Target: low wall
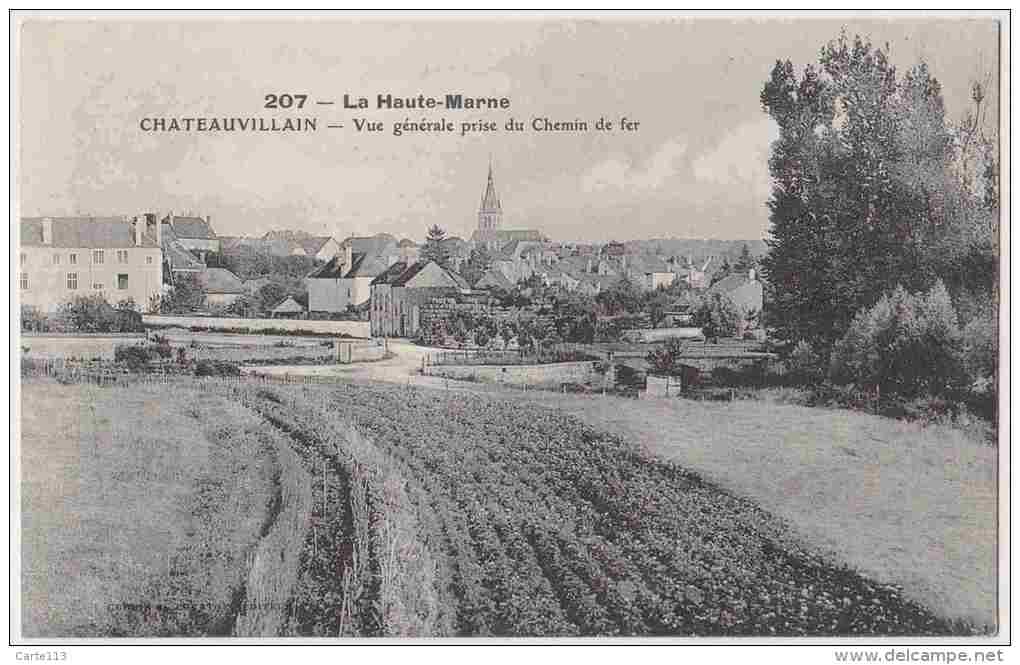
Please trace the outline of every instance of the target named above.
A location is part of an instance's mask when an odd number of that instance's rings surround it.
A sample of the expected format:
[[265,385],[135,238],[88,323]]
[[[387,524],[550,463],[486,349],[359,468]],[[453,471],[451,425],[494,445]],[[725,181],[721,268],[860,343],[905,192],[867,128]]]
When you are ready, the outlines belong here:
[[302,332],[320,334],[343,335],[360,338],[370,338],[370,323],[365,321],[298,320],[294,319],[260,319],[147,315],[142,315],[143,324],[153,326],[198,327],[221,330],[247,329],[252,331],[277,329],[298,333]]
[[487,383],[553,387],[565,383],[585,384],[597,382],[601,383],[603,378],[596,370],[597,361],[584,361],[533,365],[433,365],[425,368],[425,374],[453,379],[470,380]]
[[621,333],[621,339],[632,342],[639,343],[654,343],[663,341],[674,338],[686,340],[704,340],[705,338],[702,329],[697,327],[677,327],[673,328],[643,329],[632,329],[626,330]]
[[334,343],[333,352],[333,357],[335,361],[342,364],[380,360],[384,358],[387,352],[386,346],[369,342],[338,341]]
[[680,377],[668,377],[656,376],[649,374],[646,378],[646,389],[640,393],[642,398],[649,398],[677,396],[681,394],[682,384]]
[[93,334],[67,335],[22,333],[20,339],[20,347],[28,350],[26,357],[39,359],[72,358],[113,360],[115,347],[119,345],[127,345],[144,342],[146,336],[142,333],[112,334]]

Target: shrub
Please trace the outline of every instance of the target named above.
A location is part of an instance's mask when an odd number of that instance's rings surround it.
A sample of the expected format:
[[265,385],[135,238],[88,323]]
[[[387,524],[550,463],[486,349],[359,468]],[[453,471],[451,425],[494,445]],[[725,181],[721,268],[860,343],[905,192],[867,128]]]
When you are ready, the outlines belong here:
[[114,358],[116,362],[123,362],[133,371],[143,371],[148,368],[152,356],[149,348],[139,345],[117,345],[114,350]]
[[657,374],[668,375],[673,373],[676,367],[676,362],[683,352],[685,347],[684,342],[677,338],[669,338],[663,345],[648,352],[646,359],[650,366],[653,373]]
[[962,336],[955,311],[945,287],[940,281],[925,295],[912,295],[901,287],[884,296],[872,307],[858,312],[844,337],[837,342],[832,353],[829,372],[831,380],[841,384],[852,383],[865,388],[879,388],[883,393],[909,397],[924,395],[941,395],[960,387],[963,381],[962,360]]
[[154,338],[155,343],[154,352],[162,359],[169,359],[173,354],[173,350],[167,337],[165,336],[156,335]]
[[787,372],[791,379],[798,382],[812,384],[822,381],[826,373],[826,364],[820,354],[806,340],[800,340],[785,361]]
[[695,324],[701,327],[706,338],[731,337],[735,336],[739,329],[742,319],[741,313],[735,304],[729,298],[718,293],[709,295],[695,310],[693,316]]
[[998,362],[997,344],[998,330],[998,324],[994,310],[981,313],[967,323],[963,330],[963,364],[968,380],[972,386],[976,383],[989,383],[995,378]]
[[204,359],[195,363],[195,376],[240,376],[240,368],[238,364],[230,361],[214,360]]

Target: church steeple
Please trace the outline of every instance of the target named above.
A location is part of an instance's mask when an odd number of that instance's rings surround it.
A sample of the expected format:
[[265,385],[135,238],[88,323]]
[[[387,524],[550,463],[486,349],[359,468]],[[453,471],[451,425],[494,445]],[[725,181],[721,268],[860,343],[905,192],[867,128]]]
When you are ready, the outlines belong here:
[[493,175],[492,162],[490,157],[486,190],[482,198],[481,207],[481,211],[496,211],[501,210],[501,204],[495,189]]
[[490,249],[499,249],[499,230],[502,224],[502,215],[501,202],[496,192],[493,174],[492,161],[490,156],[486,188],[481,200],[481,204],[478,214],[478,229],[473,238]]

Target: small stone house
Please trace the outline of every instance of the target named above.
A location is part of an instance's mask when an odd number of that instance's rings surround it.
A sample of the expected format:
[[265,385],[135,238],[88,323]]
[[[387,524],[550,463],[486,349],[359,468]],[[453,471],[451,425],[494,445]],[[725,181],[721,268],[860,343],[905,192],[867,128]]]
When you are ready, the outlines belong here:
[[470,292],[470,287],[460,275],[442,267],[432,261],[420,261],[410,264],[399,260],[390,266],[373,280],[371,287],[370,312],[370,329],[373,336],[417,337],[420,333],[422,307],[433,298],[455,295]]

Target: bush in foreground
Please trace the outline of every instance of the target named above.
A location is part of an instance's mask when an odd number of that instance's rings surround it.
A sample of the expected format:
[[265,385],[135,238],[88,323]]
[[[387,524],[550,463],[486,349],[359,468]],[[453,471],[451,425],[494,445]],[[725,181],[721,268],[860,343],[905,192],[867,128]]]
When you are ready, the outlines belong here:
[[235,377],[240,375],[240,368],[238,364],[233,362],[218,360],[205,359],[197,361],[195,365],[195,376],[201,377],[214,376],[220,376]]
[[955,311],[946,288],[940,280],[927,294],[911,294],[901,287],[884,296],[872,307],[858,313],[844,337],[837,342],[832,353],[829,370],[830,378],[838,384],[855,384],[863,388],[875,388],[885,393],[911,397],[922,395],[943,395],[959,389],[964,382],[962,361],[963,339]]

